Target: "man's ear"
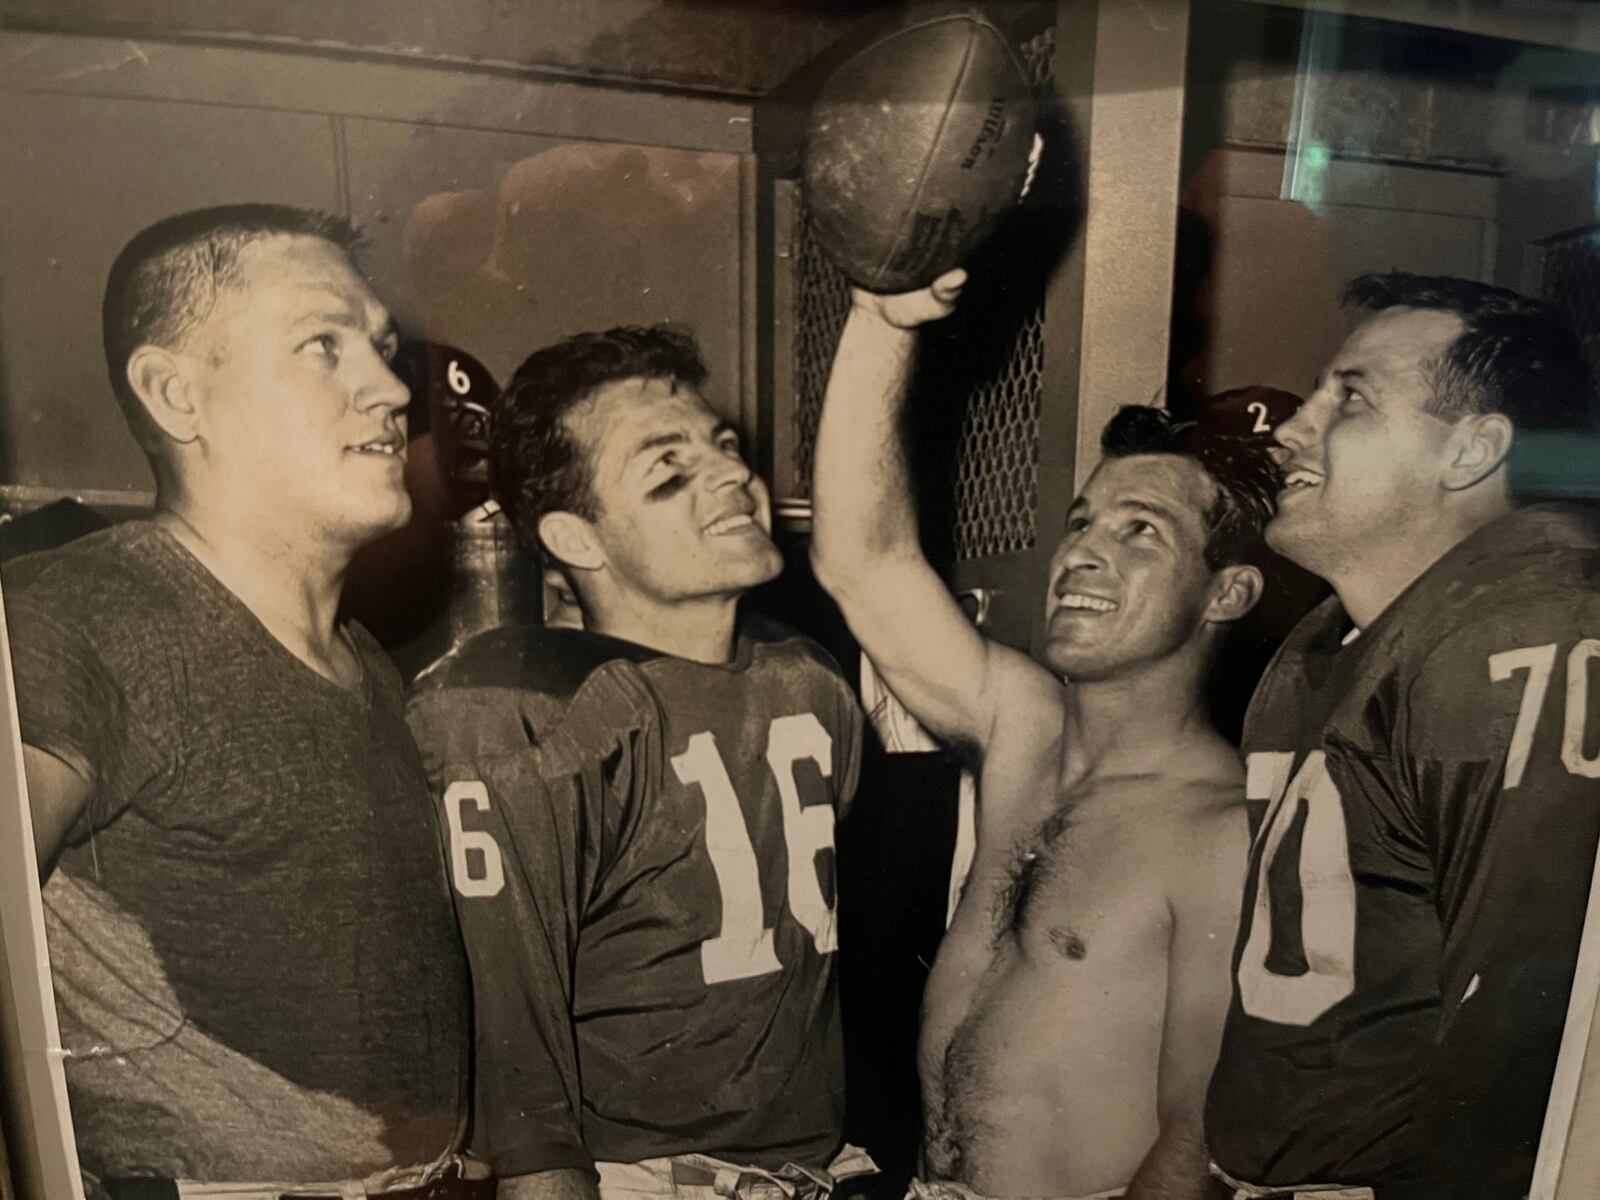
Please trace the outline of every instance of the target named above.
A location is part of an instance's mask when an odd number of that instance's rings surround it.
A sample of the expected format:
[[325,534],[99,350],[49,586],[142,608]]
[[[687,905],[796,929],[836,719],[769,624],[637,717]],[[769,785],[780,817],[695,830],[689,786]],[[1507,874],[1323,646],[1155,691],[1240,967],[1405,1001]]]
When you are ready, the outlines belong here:
[[1504,464],[1512,446],[1514,431],[1511,421],[1502,413],[1473,414],[1459,419],[1452,430],[1446,446],[1446,460],[1441,476],[1442,485],[1449,491],[1462,491],[1476,485],[1491,475]]
[[189,364],[181,354],[160,346],[145,344],[134,350],[127,363],[126,374],[130,386],[153,422],[170,438],[179,443],[191,443],[198,437],[199,408],[198,391],[188,369]]
[[554,511],[541,516],[538,525],[539,538],[547,550],[564,565],[575,570],[594,571],[606,565],[606,558],[592,523],[580,515],[565,511]]
[[1257,567],[1247,564],[1229,564],[1219,570],[1214,584],[1214,593],[1205,613],[1206,620],[1216,623],[1229,623],[1239,620],[1251,611],[1261,597],[1264,587],[1264,577]]

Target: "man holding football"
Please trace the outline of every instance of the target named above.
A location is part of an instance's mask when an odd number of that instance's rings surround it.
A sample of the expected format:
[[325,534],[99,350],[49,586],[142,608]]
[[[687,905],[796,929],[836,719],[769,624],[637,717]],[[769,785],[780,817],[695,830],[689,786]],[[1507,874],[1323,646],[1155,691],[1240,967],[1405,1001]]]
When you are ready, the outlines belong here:
[[900,432],[921,325],[951,312],[965,276],[953,272],[923,291],[888,297],[857,291],[831,372],[816,449],[814,565],[892,692],[928,730],[965,752],[979,771],[977,838],[972,872],[927,982],[920,1042],[924,1122],[922,1177],[912,1184],[918,1200],[976,1200],[983,1197],[1129,1197],[1197,1200],[1211,1189],[1200,1119],[1229,996],[1228,962],[1248,841],[1241,762],[1207,718],[1202,685],[1226,632],[1259,598],[1263,576],[1247,559],[1258,543],[1278,477],[1263,439],[1220,431],[1216,414],[1189,426],[1152,407],[1124,407],[1103,430],[1104,457],[1072,504],[1050,563],[1043,664],[976,631],[921,550]]

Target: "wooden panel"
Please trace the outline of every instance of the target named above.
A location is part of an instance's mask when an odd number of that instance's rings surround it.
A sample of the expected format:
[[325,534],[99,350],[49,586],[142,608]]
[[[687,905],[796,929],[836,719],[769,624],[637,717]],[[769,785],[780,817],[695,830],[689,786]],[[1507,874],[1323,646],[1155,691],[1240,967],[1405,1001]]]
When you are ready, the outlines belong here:
[[537,66],[586,74],[617,76],[750,93],[765,91],[838,36],[857,9],[871,8],[871,0],[830,4],[774,3],[770,0],[544,0],[538,3],[508,3],[503,0],[344,0],[330,4],[323,0],[0,0],[0,20],[44,28],[106,32],[156,38],[172,35],[221,36],[310,46],[368,48],[395,54]]
[[351,212],[368,232],[369,248],[363,259],[376,285],[408,327],[474,354],[503,382],[530,351],[581,330],[669,320],[689,326],[699,338],[713,371],[708,398],[735,419],[743,396],[741,187],[739,156],[350,119],[344,123]]
[[1272,385],[1302,396],[1361,314],[1341,307],[1344,283],[1356,274],[1393,269],[1492,280],[1496,238],[1497,181],[1482,174],[1343,160],[1331,160],[1311,191],[1311,204],[1285,198],[1284,155],[1227,149],[1211,156],[1185,190],[1185,203],[1205,216],[1215,236],[1214,256],[1206,306],[1211,335],[1206,356],[1186,371],[1209,394],[1247,385]]
[[0,108],[0,225],[0,478],[16,483],[125,490],[149,488],[149,472],[113,399],[101,350],[100,311],[105,276],[113,257],[136,230],[163,216],[204,205],[245,200],[339,208],[331,121],[313,116],[83,97],[10,95]]
[[434,64],[347,60],[315,47],[298,47],[294,53],[241,45],[204,45],[0,32],[0,80],[16,90],[73,92],[407,120],[440,125],[728,151],[749,150],[751,141],[750,106],[743,102],[533,78],[485,69],[473,70]]

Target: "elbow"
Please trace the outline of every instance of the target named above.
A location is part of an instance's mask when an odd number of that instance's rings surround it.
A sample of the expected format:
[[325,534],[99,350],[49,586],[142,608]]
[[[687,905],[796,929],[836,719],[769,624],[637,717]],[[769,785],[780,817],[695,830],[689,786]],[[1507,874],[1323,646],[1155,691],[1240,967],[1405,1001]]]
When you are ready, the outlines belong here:
[[812,571],[819,584],[836,599],[847,584],[849,572],[846,560],[848,556],[830,544],[828,539],[813,537],[810,544],[809,555]]
[[854,627],[859,611],[868,607],[882,566],[882,561],[859,546],[838,547],[829,545],[826,541],[812,540],[810,558],[813,574],[820,585],[840,608],[847,621]]

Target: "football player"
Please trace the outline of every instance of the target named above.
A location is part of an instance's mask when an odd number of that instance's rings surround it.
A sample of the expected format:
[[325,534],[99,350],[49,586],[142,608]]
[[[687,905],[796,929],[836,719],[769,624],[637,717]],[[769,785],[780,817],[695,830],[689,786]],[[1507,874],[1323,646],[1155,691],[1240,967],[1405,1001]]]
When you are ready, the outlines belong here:
[[158,483],[154,512],[5,565],[6,608],[27,779],[76,1144],[89,1196],[340,1194],[457,1197],[493,1195],[456,1154],[465,1107],[468,979],[427,783],[403,716],[401,679],[373,636],[341,611],[342,587],[356,552],[406,522],[407,389],[391,368],[395,326],[354,259],[356,232],[338,217],[275,205],[241,204],[174,214],[136,233],[110,266],[102,305],[104,344],[114,396]]
[[1104,458],[1073,503],[1050,565],[1045,665],[978,634],[921,552],[899,431],[920,324],[950,312],[965,275],[953,272],[928,290],[890,298],[857,291],[830,376],[816,452],[814,566],[888,686],[927,729],[967,752],[980,771],[976,853],[969,879],[927,984],[920,1049],[925,1122],[922,1177],[912,1187],[921,1200],[1064,1196],[1201,1197],[1210,1187],[1200,1116],[1229,998],[1229,954],[1248,845],[1241,761],[1206,717],[1202,685],[1225,634],[1258,600],[1263,576],[1245,557],[1258,545],[1277,477],[1266,439],[1248,435],[1263,413],[1230,438],[1208,422],[1187,426],[1148,406],[1123,408],[1103,431]]
[[534,353],[517,371],[492,413],[491,486],[529,554],[547,552],[570,578],[587,630],[498,630],[476,637],[422,678],[410,714],[450,830],[454,880],[475,981],[477,1030],[476,1146],[495,1166],[509,1195],[617,1195],[736,1188],[778,1178],[790,1193],[814,1194],[861,1162],[854,1152],[839,1160],[844,1092],[835,969],[834,820],[856,786],[861,717],[852,693],[824,652],[794,633],[738,614],[741,595],[779,573],[766,489],[744,460],[735,430],[701,396],[707,371],[691,338],[666,326],[582,334]]
[[1245,730],[1248,797],[1267,806],[1252,852],[1236,951],[1234,994],[1208,1104],[1208,1139],[1218,1167],[1250,1196],[1295,1194],[1297,1185],[1347,1185],[1350,1196],[1515,1198],[1527,1193],[1569,995],[1600,827],[1600,740],[1589,697],[1600,646],[1600,546],[1593,521],[1572,507],[1525,503],[1532,491],[1549,490],[1566,431],[1591,429],[1593,403],[1578,341],[1547,306],[1476,282],[1395,274],[1355,279],[1347,297],[1373,313],[1345,342],[1296,416],[1276,430],[1286,477],[1268,543],[1330,583],[1336,594],[1300,622],[1254,695]]

